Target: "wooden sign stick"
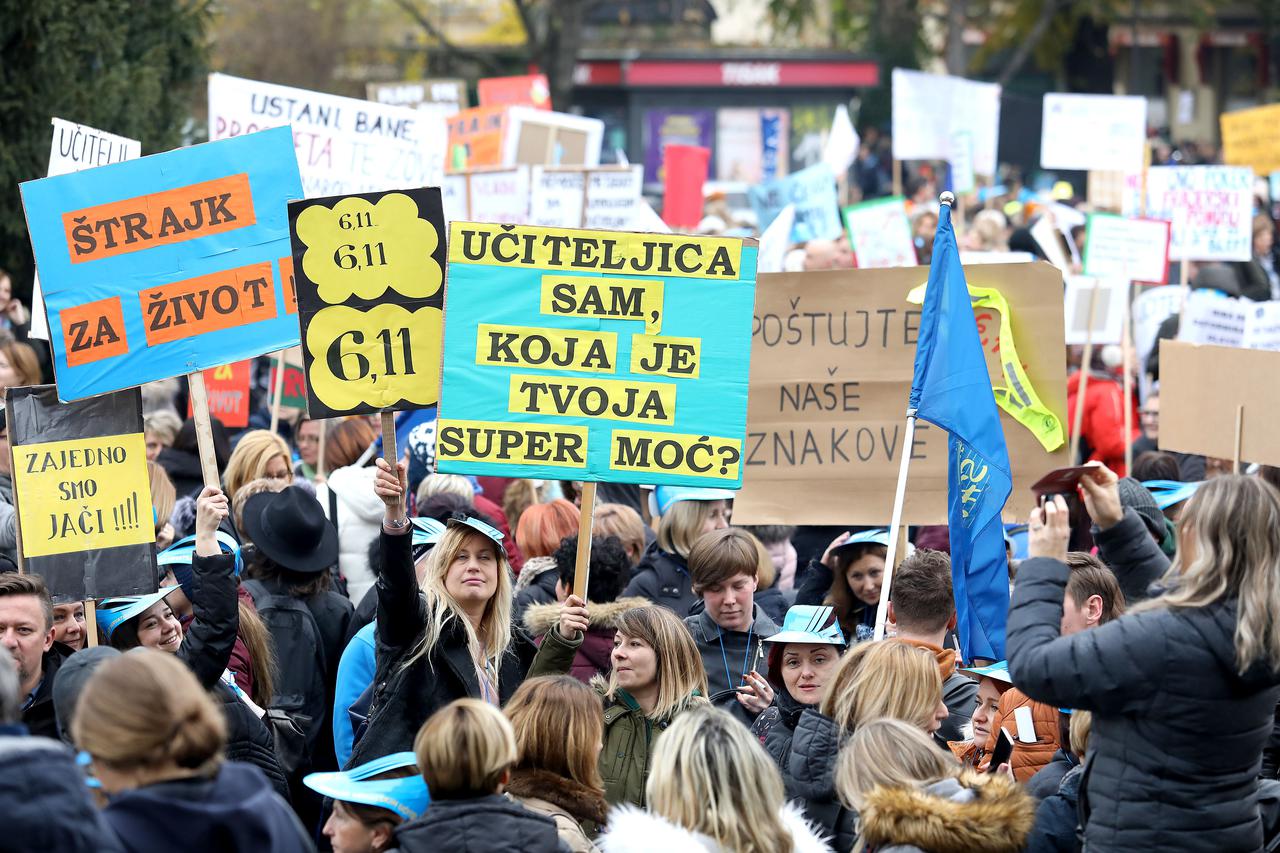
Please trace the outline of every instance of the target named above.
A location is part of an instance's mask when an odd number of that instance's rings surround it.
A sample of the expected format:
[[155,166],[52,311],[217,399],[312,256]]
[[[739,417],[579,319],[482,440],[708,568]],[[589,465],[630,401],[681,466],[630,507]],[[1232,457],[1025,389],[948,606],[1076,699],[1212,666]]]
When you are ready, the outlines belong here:
[[593,518],[596,499],[597,484],[593,481],[583,482],[581,500],[574,580],[572,593],[587,602],[589,574],[589,564],[592,538]]
[[274,382],[272,406],[271,411],[270,432],[276,433],[279,420],[279,411],[281,406],[285,369],[284,349],[275,354],[276,364],[273,372]]
[[1130,282],[1125,285],[1125,298],[1122,308],[1122,356],[1124,407],[1123,411],[1124,453],[1126,475],[1131,475],[1133,464],[1133,404],[1133,355],[1132,338],[1130,330],[1130,299],[1132,295],[1133,284]]
[[1242,404],[1237,407],[1235,426],[1233,465],[1233,474],[1239,474],[1241,470],[1243,419],[1244,405]]
[[1072,465],[1078,464],[1083,416],[1093,350],[1093,333],[1097,287],[1096,283],[1090,290],[1088,308],[1088,319],[1086,335],[1086,341],[1081,363],[1081,378],[1077,388],[1076,405],[1071,433],[1070,455],[1069,460]]
[[325,454],[326,450],[327,426],[327,419],[321,419],[318,421],[320,430],[318,442],[318,454],[315,468],[317,480],[322,481],[326,474]]
[[389,411],[380,412],[383,443],[383,457],[394,472],[398,459],[394,418],[394,412]]
[[188,375],[191,403],[203,479],[205,487],[220,488],[220,479],[214,446],[205,380],[203,372],[198,371]]
[[86,647],[92,648],[98,646],[98,633],[96,623],[96,605],[94,599],[90,598],[83,602],[84,606]]

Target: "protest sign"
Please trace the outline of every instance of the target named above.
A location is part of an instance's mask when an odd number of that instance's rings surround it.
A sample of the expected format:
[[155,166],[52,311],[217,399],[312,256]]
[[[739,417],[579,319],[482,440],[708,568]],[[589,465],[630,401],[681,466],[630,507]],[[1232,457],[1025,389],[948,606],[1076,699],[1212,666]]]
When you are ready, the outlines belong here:
[[[51,177],[80,171],[102,165],[136,159],[141,156],[141,145],[139,141],[107,133],[90,127],[69,122],[52,117],[53,133],[47,176]],[[49,327],[38,275],[33,278],[31,305],[30,337],[49,340]]]
[[1177,339],[1191,343],[1257,349],[1280,349],[1280,302],[1255,302],[1250,300],[1225,297],[1211,290],[1193,290],[1187,296],[1181,311]]
[[787,204],[768,227],[764,229],[759,239],[759,247],[757,261],[757,274],[783,272],[786,255],[792,244],[790,237],[795,216],[794,206]]
[[1167,281],[1168,270],[1170,223],[1162,220],[1127,218],[1110,214],[1091,214],[1087,221],[1083,271],[1085,275],[1101,278],[1119,278],[1123,280],[1163,284]]
[[1128,211],[1127,173],[1119,171],[1109,171],[1089,170],[1087,177],[1087,199],[1095,210],[1107,212],[1120,213]]
[[599,166],[604,126],[603,120],[527,107],[507,107],[507,124],[503,134],[502,165],[524,165]]
[[757,216],[759,228],[767,228],[785,207],[792,206],[795,214],[790,236],[792,242],[801,243],[819,239],[833,239],[840,236],[842,229],[837,197],[835,176],[825,163],[819,163],[789,176],[749,188],[748,195]]
[[[1247,168],[1228,166],[1173,166],[1147,169],[1145,216],[1170,221],[1172,225],[1169,253],[1170,260],[1201,260],[1246,261],[1252,258],[1253,173]],[[1135,187],[1135,191],[1125,196],[1126,203],[1122,213],[1137,216],[1140,188]]]
[[157,527],[152,509],[139,390],[135,388],[72,403],[59,403],[54,386],[11,387],[6,393],[7,428],[12,454],[12,470],[24,570],[42,576],[56,602],[154,592],[157,573],[153,544]]
[[[760,276],[756,302],[744,486],[734,504],[735,524],[886,524],[891,514],[905,431],[903,419],[913,374],[921,308],[907,301],[908,292],[925,282],[924,268],[831,271]],[[1047,264],[971,266],[964,271],[971,286],[995,288],[1008,300],[1017,353],[1030,383],[1061,421],[1066,411],[1061,273]],[[911,448],[912,472],[903,521],[912,524],[940,524],[947,520],[948,440],[944,431],[920,422]],[[1003,411],[1001,417],[1016,485],[1005,511],[1010,520],[1024,519],[1034,500],[1028,487],[1046,471],[1067,464],[1065,446],[1049,454],[1030,430]],[[999,360],[1001,318],[990,308],[974,308],[994,386],[1006,387]]]
[[715,114],[716,180],[754,184],[784,176],[789,170],[788,137],[790,112],[783,108],[721,108]]
[[844,175],[853,164],[857,157],[860,144],[860,138],[854,127],[846,104],[839,104],[833,116],[831,130],[824,146],[822,159],[834,175]]
[[528,224],[545,227],[564,228],[576,228],[582,225],[586,191],[586,174],[581,170],[534,166],[531,170]]
[[480,107],[526,106],[549,111],[552,107],[547,77],[543,74],[483,78],[479,79],[477,85],[478,103]]
[[289,250],[285,203],[303,192],[289,129],[279,128],[20,185],[37,266],[44,276],[59,397],[71,400],[236,361],[297,344],[299,331],[290,311],[285,274]]
[[973,157],[973,141],[971,131],[958,131],[953,135],[950,159],[952,191],[958,195],[964,195],[973,192],[975,185],[975,181]]
[[1070,273],[1070,260],[1063,244],[1071,242],[1069,233],[1065,240],[1060,238],[1061,231],[1055,227],[1054,216],[1046,215],[1038,218],[1029,230],[1029,234],[1041,249],[1046,259],[1065,274]]
[[1267,175],[1273,171],[1280,170],[1280,139],[1275,131],[1280,122],[1280,104],[1270,104],[1263,106],[1220,114],[1220,125],[1223,148],[1223,160],[1226,164],[1250,167],[1257,175]]
[[443,215],[438,187],[290,202],[289,217],[307,383],[309,416],[316,419],[433,406],[438,401],[445,252]]
[[512,168],[473,170],[467,176],[467,217],[497,223],[521,224],[527,221],[529,213],[530,187],[530,170],[526,165]]
[[215,73],[208,77],[209,139],[220,140],[279,126],[290,126],[293,130],[297,165],[301,172],[304,197],[378,191],[406,185],[414,186],[439,185],[445,168],[445,128],[443,118],[411,109],[239,78]]
[[966,266],[980,264],[1032,263],[1036,260],[1036,256],[1029,252],[1015,251],[962,251],[959,253],[962,265]]
[[273,400],[277,399],[276,388],[277,377],[281,378],[282,384],[279,395],[279,405],[285,408],[305,411],[307,407],[307,399],[305,375],[300,348],[291,348],[281,353],[277,354],[271,358],[269,379],[268,396]]
[[457,222],[451,225],[444,375],[437,444],[438,470],[448,473],[735,488],[740,484],[756,252],[754,241],[725,238],[570,230]]
[[1041,143],[1040,166],[1045,169],[1140,171],[1143,165],[1146,132],[1147,102],[1145,97],[1131,96],[1048,93],[1044,95]]
[[[245,360],[205,370],[204,374],[210,417],[218,419],[227,429],[242,429],[248,426],[250,410],[251,361]],[[193,416],[192,401],[188,398],[188,418]]]
[[416,81],[366,83],[366,95],[369,100],[390,105],[401,106],[439,113],[447,117],[469,106],[466,81],[454,78],[436,78]]
[[904,199],[900,197],[891,197],[857,204],[844,208],[845,226],[859,268],[876,268],[917,265],[917,259],[909,221],[906,214]]
[[1127,297],[1128,282],[1116,279],[1097,279],[1085,276],[1068,276],[1065,280],[1066,288],[1064,297],[1065,323],[1065,340],[1068,345],[1083,345],[1091,340],[1094,345],[1119,344],[1122,338],[1123,318],[1123,302]]
[[1133,338],[1138,364],[1145,365],[1148,356],[1155,345],[1159,327],[1168,317],[1178,312],[1183,300],[1183,288],[1176,285],[1167,285],[1142,289],[1134,299],[1131,305],[1131,312],[1133,327]]
[[973,151],[972,160],[975,172],[988,176],[996,176],[1001,87],[996,84],[980,83],[953,76],[932,74],[895,68],[892,73],[892,154],[896,160],[949,160],[953,155],[953,140],[956,133],[966,131],[971,134]]
[[1161,342],[1160,449],[1232,460],[1238,443],[1241,460],[1271,465],[1280,465],[1280,433],[1274,426],[1280,419],[1280,387],[1274,381],[1280,366],[1280,353],[1166,340]]
[[703,209],[703,190],[706,180],[711,153],[709,149],[694,146],[668,145],[664,154],[663,183],[664,188],[662,218],[670,227],[692,229],[701,221]]
[[587,171],[586,207],[582,227],[590,229],[632,230],[642,199],[642,168],[638,165],[601,167]]
[[469,219],[469,176],[465,173],[446,174],[441,186],[442,204],[446,223],[458,219]]
[[503,142],[507,120],[507,107],[479,107],[460,111],[447,121],[447,168],[457,170],[469,168],[502,166],[503,160]]

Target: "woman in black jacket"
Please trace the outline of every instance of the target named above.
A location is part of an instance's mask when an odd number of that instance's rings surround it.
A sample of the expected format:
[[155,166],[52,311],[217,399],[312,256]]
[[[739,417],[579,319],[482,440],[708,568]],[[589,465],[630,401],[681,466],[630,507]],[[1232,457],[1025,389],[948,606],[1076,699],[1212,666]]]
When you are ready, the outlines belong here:
[[694,543],[704,534],[729,527],[734,492],[720,489],[659,486],[654,490],[651,507],[660,518],[657,539],[643,554],[622,594],[627,597],[639,596],[673,611],[682,618],[690,615],[690,609],[700,598],[693,593],[687,562]]
[[832,605],[848,643],[853,644],[872,638],[887,554],[888,533],[882,528],[851,534],[847,532],[840,535],[826,549],[820,561],[811,561],[796,596],[795,603],[799,605]]
[[[1188,503],[1179,524],[1179,553],[1161,582],[1165,592],[1110,623],[1066,637],[1059,636],[1068,571],[1065,561],[1069,528],[1062,498],[1031,514],[1029,560],[1021,563],[1008,623],[1009,664],[1014,683],[1036,701],[1093,712],[1093,733],[1080,797],[1087,849],[1098,851],[1153,849],[1228,851],[1260,850],[1264,837],[1257,804],[1257,777],[1280,689],[1280,538],[1280,495],[1260,479],[1228,475],[1208,481]],[[1115,475],[1100,466],[1085,489],[1096,513],[1116,518]]]
[[395,472],[380,458],[375,488],[386,507],[381,537],[383,568],[375,587],[378,597],[375,674],[366,730],[358,736],[347,766],[357,766],[377,757],[409,749],[420,726],[439,708],[458,698],[481,698],[495,705],[506,701],[521,683],[537,649],[531,640],[512,621],[512,578],[499,531],[473,517],[455,517],[433,550],[420,587],[413,563],[411,527],[405,511],[404,464],[400,463]]

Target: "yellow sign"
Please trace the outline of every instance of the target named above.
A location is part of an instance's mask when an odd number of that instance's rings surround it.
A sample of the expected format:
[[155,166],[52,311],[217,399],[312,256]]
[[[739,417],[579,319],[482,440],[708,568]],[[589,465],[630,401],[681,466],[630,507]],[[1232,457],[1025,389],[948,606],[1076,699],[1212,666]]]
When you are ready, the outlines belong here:
[[482,323],[477,326],[475,363],[479,365],[506,366],[525,369],[564,370],[602,373],[613,373],[616,368],[617,334],[610,332],[593,332],[570,329],[522,327]]
[[576,316],[644,321],[646,333],[657,335],[662,330],[663,282],[658,280],[556,275],[542,275],[540,313],[557,316]]
[[146,461],[145,441],[142,433],[13,446],[13,476],[17,498],[23,555],[27,558],[154,542],[155,528]]
[[522,414],[555,415],[579,418],[607,418],[615,420],[654,424],[674,424],[677,385],[670,383],[656,383],[625,380],[584,379],[580,378],[524,374],[513,374],[510,379],[509,411]]
[[1280,170],[1280,138],[1275,131],[1280,122],[1280,104],[1271,104],[1264,106],[1222,114],[1219,119],[1223,144],[1223,163],[1230,165],[1250,166],[1258,176],[1267,176],[1272,172]]
[[520,465],[531,464],[565,467],[583,467],[586,463],[588,432],[585,426],[550,426],[503,422],[488,422],[453,420],[439,420],[437,426],[438,453],[451,459],[468,462],[489,462]]
[[656,471],[660,473],[719,479],[735,479],[738,475],[742,446],[742,440],[713,436],[619,430],[613,430],[609,466],[615,471]]
[[632,342],[630,368],[632,373],[658,375],[674,378],[698,379],[701,353],[701,339],[669,336],[643,335],[632,335]]

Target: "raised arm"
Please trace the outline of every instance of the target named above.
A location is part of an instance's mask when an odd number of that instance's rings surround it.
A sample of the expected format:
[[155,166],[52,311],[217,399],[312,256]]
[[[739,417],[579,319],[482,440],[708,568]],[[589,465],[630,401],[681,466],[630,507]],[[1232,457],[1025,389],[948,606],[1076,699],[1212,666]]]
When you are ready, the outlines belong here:
[[565,674],[570,671],[576,653],[583,643],[589,623],[585,602],[577,596],[570,595],[562,605],[558,624],[555,629],[547,631],[525,677]]
[[376,584],[378,605],[377,612],[377,633],[380,642],[390,649],[405,649],[417,639],[426,623],[425,604],[421,598],[412,556],[412,536],[406,510],[406,467],[403,461],[397,463],[395,470],[383,459],[378,459],[374,487],[385,508],[380,543],[383,567]]
[[218,488],[206,487],[197,498],[195,550],[192,557],[193,585],[191,603],[194,617],[178,653],[206,689],[212,688],[227,668],[237,635],[239,618],[237,584],[235,576],[235,554],[224,553],[216,537],[219,525],[228,515],[229,503],[226,495]]
[[1080,483],[1087,511],[1095,524],[1094,537],[1102,560],[1114,571],[1129,606],[1150,597],[1149,589],[1168,569],[1169,561],[1135,510],[1123,507],[1120,501],[1117,475],[1104,466],[1096,465],[1090,475],[1081,478]]

